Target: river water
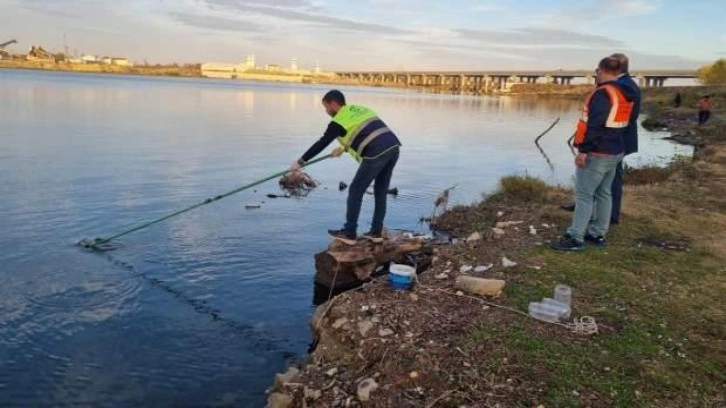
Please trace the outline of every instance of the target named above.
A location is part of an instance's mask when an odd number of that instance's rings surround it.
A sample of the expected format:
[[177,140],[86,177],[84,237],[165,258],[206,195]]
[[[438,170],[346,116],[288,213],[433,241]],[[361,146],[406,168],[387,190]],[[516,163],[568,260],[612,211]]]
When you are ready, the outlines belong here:
[[[328,160],[308,169],[323,185],[304,199],[268,199],[267,193],[281,193],[274,181],[123,238],[115,250],[99,256],[74,246],[81,238],[106,236],[287,168],[320,134],[329,120],[318,102],[327,87],[252,83],[218,80],[132,77],[2,70],[0,74],[0,343],[0,406],[189,406],[212,405],[263,406],[265,388],[290,359],[304,355],[310,339],[308,320],[312,312],[314,254],[327,246],[326,229],[342,225],[346,195],[337,190],[338,181],[349,182],[356,168],[351,159]],[[343,88],[350,102],[373,106],[405,144],[392,184],[402,193],[389,204],[388,227],[419,230],[418,218],[430,214],[436,194],[458,183],[451,200],[469,204],[495,187],[501,175],[534,174],[552,183],[572,183],[572,155],[565,143],[578,116],[578,102],[423,94],[379,89]],[[661,140],[662,134],[643,133],[640,154],[627,158],[630,163],[660,162],[689,150]],[[558,116],[562,122],[541,140],[552,168],[532,142]],[[360,229],[366,228],[372,212],[372,198],[366,196]],[[261,209],[247,210],[249,204],[261,204]]]

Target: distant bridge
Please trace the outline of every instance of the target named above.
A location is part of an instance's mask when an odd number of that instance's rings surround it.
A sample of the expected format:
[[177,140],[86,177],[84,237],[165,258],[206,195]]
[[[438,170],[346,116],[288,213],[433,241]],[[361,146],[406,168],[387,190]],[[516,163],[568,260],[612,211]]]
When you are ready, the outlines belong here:
[[[497,71],[370,71],[366,72],[356,71],[347,71],[335,73],[341,78],[367,84],[384,86],[391,85],[418,87],[430,87],[447,88],[453,90],[477,92],[487,92],[499,89],[503,90],[513,83],[539,83],[541,78],[546,83],[570,85],[574,78],[585,78],[588,83],[594,84],[595,79],[594,70],[535,70],[529,71],[499,70]],[[641,86],[663,86],[666,80],[672,78],[696,78],[696,70],[641,70],[630,73],[637,79]]]

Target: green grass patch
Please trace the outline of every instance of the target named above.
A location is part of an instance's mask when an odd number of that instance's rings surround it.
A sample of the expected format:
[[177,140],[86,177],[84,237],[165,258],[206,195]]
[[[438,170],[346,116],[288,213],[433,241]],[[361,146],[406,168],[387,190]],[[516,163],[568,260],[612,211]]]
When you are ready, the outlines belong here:
[[487,201],[492,202],[502,201],[520,203],[538,203],[546,201],[549,196],[550,187],[542,180],[536,177],[528,176],[509,176],[501,178],[498,191]]

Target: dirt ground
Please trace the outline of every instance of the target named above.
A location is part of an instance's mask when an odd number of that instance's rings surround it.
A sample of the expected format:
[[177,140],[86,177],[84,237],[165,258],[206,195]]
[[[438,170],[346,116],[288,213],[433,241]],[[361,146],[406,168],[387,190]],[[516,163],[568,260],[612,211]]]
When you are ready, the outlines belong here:
[[[571,214],[559,207],[571,200],[571,192],[528,177],[504,177],[498,193],[473,206],[454,208],[435,221],[438,228],[451,231],[458,238],[453,244],[437,246],[432,268],[420,275],[410,291],[393,291],[384,277],[336,297],[319,307],[311,324],[320,341],[308,360],[270,390],[270,407],[497,407],[726,406],[726,314],[722,308],[726,282],[726,140],[721,111],[715,112],[713,124],[700,128],[658,104],[674,96],[660,90],[647,96],[650,116],[691,135],[705,147],[697,161],[681,160],[664,169],[631,169],[627,172],[622,222],[612,227],[607,248],[590,247],[581,253],[558,253],[547,247],[569,224]],[[573,287],[572,317],[556,325],[527,317],[527,304],[551,296],[556,283]],[[461,274],[507,281],[500,296],[487,298],[458,291],[453,284]],[[585,315],[596,319],[597,334],[576,333],[569,324]]]

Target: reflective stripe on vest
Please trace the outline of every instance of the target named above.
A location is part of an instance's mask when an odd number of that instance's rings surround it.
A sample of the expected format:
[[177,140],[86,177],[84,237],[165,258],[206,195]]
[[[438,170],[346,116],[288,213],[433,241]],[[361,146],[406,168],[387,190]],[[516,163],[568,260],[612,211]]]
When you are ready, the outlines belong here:
[[[363,135],[363,130],[375,121],[380,121],[380,119],[372,109],[359,105],[344,105],[335,116],[333,120],[345,129],[346,133],[343,137],[339,137],[338,140],[342,147],[358,162],[362,162],[362,153],[366,146],[376,138],[390,131],[385,125],[369,132],[367,135]],[[356,148],[352,148],[361,137],[364,139],[358,144]]]
[[600,90],[604,90],[608,96],[611,104],[611,108],[605,126],[606,128],[615,129],[627,127],[630,123],[630,119],[633,111],[634,103],[628,100],[622,92],[615,86],[611,84],[606,84],[599,87],[586,98],[582,111],[582,115],[578,123],[573,145],[576,146],[581,145],[585,140],[589,115],[589,105],[595,93]]

